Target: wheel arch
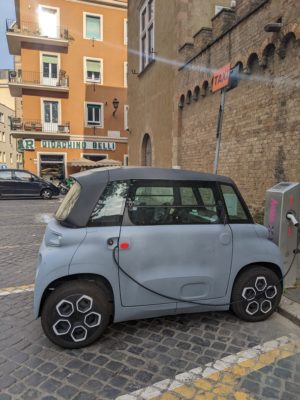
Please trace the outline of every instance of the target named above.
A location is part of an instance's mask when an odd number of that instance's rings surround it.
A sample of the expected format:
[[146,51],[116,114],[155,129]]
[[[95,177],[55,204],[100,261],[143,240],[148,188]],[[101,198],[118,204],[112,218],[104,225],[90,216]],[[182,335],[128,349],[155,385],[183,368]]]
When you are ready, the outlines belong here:
[[267,262],[254,262],[256,263],[252,263],[248,264],[241,268],[235,277],[234,281],[233,282],[231,290],[232,290],[236,282],[240,275],[244,273],[247,269],[248,270],[253,267],[258,266],[262,266],[268,268],[274,272],[275,272],[278,277],[278,278],[280,281],[281,286],[283,289],[283,277],[281,269],[278,265],[273,263]]
[[66,282],[78,280],[85,280],[95,282],[99,286],[104,287],[109,297],[109,301],[112,305],[112,311],[111,320],[113,320],[115,311],[114,302],[114,295],[112,287],[109,281],[103,276],[95,274],[91,274],[87,273],[87,274],[82,273],[80,274],[68,275],[61,278],[55,280],[48,285],[44,291],[41,299],[39,308],[38,317],[40,317],[43,306],[47,298],[51,292]]

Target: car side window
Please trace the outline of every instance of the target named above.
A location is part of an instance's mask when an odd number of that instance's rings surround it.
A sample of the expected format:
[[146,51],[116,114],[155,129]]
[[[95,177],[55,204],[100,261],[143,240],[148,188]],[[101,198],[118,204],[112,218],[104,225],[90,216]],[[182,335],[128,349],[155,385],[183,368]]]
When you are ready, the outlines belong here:
[[152,225],[165,224],[169,223],[171,207],[175,201],[173,186],[167,182],[159,181],[147,181],[145,182],[136,183],[132,186],[130,194],[131,206],[129,209],[129,217],[132,223],[136,225]]
[[116,181],[108,183],[105,189],[97,203],[92,213],[89,221],[88,226],[116,226],[121,225],[126,201],[129,183],[125,181]]
[[11,180],[11,171],[1,170],[0,171],[0,181],[6,180],[4,181]]
[[23,171],[15,171],[15,178],[16,180],[20,180],[26,182],[32,181],[31,180],[31,174],[28,173]]
[[237,194],[232,186],[224,184],[223,185],[222,183],[221,188],[226,206],[230,222],[244,223],[248,223],[249,219],[247,214]]
[[217,211],[215,195],[216,187],[214,190],[212,184],[208,183],[190,183],[174,181],[147,181],[143,182],[138,182],[134,183],[129,194],[130,200],[130,205],[128,209],[129,218],[134,225],[162,225],[185,224],[202,224],[219,223],[219,219]]
[[178,210],[175,210],[175,214],[177,219],[177,223],[182,224],[215,224],[220,222],[218,214],[216,196],[216,189],[214,184],[209,182],[196,182],[188,185],[181,183],[180,190],[180,195],[181,201]]

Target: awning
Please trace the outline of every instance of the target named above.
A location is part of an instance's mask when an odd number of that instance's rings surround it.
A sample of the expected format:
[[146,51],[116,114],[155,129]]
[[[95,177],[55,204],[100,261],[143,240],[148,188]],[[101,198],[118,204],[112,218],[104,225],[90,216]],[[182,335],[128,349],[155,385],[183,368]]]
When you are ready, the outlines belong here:
[[116,160],[110,159],[105,159],[95,162],[96,166],[101,167],[120,166],[123,164],[121,162]]
[[67,164],[70,166],[77,167],[87,167],[85,168],[92,167],[90,168],[95,167],[97,166],[95,162],[91,160],[89,160],[85,158],[80,158],[78,159],[74,159],[70,161],[69,160]]

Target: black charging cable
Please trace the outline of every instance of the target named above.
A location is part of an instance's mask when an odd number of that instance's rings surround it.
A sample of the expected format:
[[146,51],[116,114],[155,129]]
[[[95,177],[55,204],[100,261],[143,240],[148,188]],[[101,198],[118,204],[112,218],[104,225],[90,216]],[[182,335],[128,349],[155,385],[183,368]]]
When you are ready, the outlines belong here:
[[[219,307],[230,306],[230,305],[244,302],[246,300],[238,300],[238,301],[221,304],[216,304],[202,303],[190,300],[186,300],[166,295],[167,294],[160,293],[152,289],[147,287],[140,282],[139,282],[122,268],[119,263],[116,256],[116,252],[119,248],[118,243],[113,250],[113,258],[115,263],[120,271],[132,281],[144,289],[154,294],[165,298],[174,301],[178,302],[191,304],[203,306],[215,307]],[[283,281],[290,271],[295,261],[296,255],[300,253],[299,245],[300,241],[300,232],[297,228],[297,247],[293,251],[294,255],[292,259],[291,263],[287,271],[283,276],[274,286],[278,286]],[[259,293],[261,294],[256,295],[252,301],[257,299],[263,296],[263,293]]]

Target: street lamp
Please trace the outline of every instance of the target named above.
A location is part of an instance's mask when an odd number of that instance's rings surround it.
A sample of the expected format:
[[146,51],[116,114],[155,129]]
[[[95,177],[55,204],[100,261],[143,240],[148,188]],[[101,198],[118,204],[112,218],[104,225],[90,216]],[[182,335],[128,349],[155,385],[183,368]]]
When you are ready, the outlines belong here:
[[119,104],[119,100],[116,98],[114,98],[112,104],[114,108],[113,115],[114,117],[115,115],[115,114],[118,108]]

